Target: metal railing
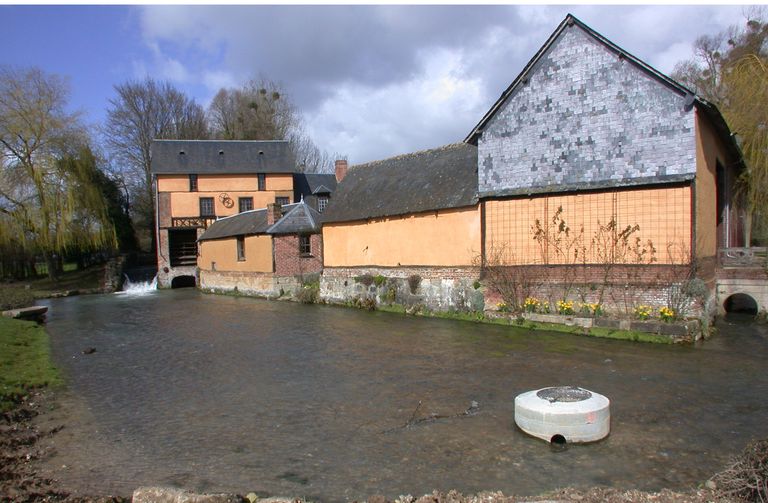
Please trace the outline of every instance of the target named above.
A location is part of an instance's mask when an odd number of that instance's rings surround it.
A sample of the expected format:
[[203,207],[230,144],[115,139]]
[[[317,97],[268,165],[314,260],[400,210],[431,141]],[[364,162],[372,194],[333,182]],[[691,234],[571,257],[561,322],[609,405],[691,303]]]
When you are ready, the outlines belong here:
[[718,256],[719,264],[723,267],[733,267],[754,268],[765,267],[768,263],[768,248],[764,247],[750,247],[746,248],[722,248],[718,250]]

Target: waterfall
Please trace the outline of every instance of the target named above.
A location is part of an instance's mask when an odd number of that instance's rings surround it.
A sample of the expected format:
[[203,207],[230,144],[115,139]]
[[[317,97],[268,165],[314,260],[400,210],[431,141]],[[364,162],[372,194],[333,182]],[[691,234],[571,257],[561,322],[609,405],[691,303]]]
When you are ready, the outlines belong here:
[[157,290],[157,275],[155,275],[151,281],[146,281],[132,282],[128,276],[124,274],[125,278],[122,293],[133,295],[144,295],[153,292]]

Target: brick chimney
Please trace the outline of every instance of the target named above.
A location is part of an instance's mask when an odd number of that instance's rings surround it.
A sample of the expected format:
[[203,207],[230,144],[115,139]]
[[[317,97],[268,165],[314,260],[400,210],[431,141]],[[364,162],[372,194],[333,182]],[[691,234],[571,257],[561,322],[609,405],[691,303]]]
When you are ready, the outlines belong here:
[[266,208],[267,214],[267,225],[272,225],[278,221],[282,216],[281,209],[281,205],[276,203],[269,203]]
[[337,182],[341,182],[346,175],[348,170],[348,164],[347,160],[340,160],[335,160],[335,177]]

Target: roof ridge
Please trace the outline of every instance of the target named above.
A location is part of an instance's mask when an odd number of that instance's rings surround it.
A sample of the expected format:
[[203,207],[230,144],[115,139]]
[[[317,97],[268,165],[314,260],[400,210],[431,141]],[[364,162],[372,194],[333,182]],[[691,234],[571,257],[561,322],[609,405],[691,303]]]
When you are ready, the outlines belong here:
[[206,139],[160,139],[158,138],[151,141],[156,142],[208,142],[231,143],[289,143],[289,140],[282,139],[266,140],[228,140]]
[[358,164],[350,166],[350,169],[366,166],[367,167],[372,167],[380,163],[391,161],[404,159],[426,153],[431,152],[435,152],[455,148],[469,144],[463,141],[448,144],[432,148],[415,151],[397,155],[385,158]]

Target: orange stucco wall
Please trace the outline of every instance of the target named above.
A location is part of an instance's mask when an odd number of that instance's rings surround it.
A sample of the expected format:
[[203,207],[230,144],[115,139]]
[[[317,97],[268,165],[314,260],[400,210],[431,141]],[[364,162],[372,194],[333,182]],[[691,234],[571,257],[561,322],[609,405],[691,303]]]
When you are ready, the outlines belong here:
[[400,217],[393,217],[342,223],[324,224],[323,229],[324,263],[326,267],[382,266],[469,266],[480,253],[480,214],[478,206],[459,209],[436,211]]
[[[696,179],[696,252],[698,258],[712,257],[716,255],[718,244],[723,245],[722,237],[718,243],[717,212],[716,167],[718,160],[723,167],[729,166],[728,157],[724,144],[710,123],[708,119],[697,112],[696,119],[696,163],[697,168]],[[731,246],[741,246],[732,242]]]
[[272,272],[273,267],[272,246],[272,240],[271,236],[258,235],[260,236],[246,236],[245,241],[245,261],[237,261],[237,251],[236,238],[204,241],[200,243],[200,254],[198,258],[198,267],[203,270],[255,272]]
[[223,192],[179,192],[171,193],[171,212],[173,217],[180,217],[199,216],[200,212],[199,205],[199,199],[202,197],[210,197],[214,198],[215,213],[217,217],[222,217],[232,215],[238,213],[238,197],[253,197],[253,209],[265,208],[267,204],[275,202],[275,198],[280,196],[287,197],[292,200],[293,191],[270,191],[238,192],[230,190],[226,192],[232,202],[231,206],[227,207],[219,197]]
[[[238,212],[238,197],[253,197],[253,209],[264,208],[267,204],[275,202],[276,197],[287,197],[293,203],[293,178],[291,174],[266,174],[264,191],[258,191],[258,178],[256,174],[250,175],[198,175],[198,191],[189,192],[189,179],[187,175],[157,175],[158,192],[167,192],[171,194],[170,199],[171,217],[188,217],[199,216],[199,198],[204,197],[213,197],[216,216],[220,217],[232,215]],[[232,202],[231,206],[227,207],[221,195],[226,194]]]
[[[582,262],[581,258],[576,259],[574,249],[580,248],[588,263],[600,263],[599,252],[606,249],[595,242],[600,225],[606,226],[615,216],[618,230],[639,224],[639,230],[631,235],[632,242],[638,237],[645,243],[650,240],[655,248],[657,263],[679,263],[689,260],[691,241],[691,186],[671,188],[661,188],[544,196],[503,200],[486,201],[486,256],[489,260],[509,264],[550,264]],[[561,217],[570,228],[569,237],[562,236],[561,249],[570,249],[567,259],[564,252],[559,253],[551,246],[544,248],[534,238],[534,225],[537,219],[545,230],[560,206],[563,210]],[[577,238],[584,228],[583,237]],[[573,244],[567,246],[563,244],[569,241]]]

